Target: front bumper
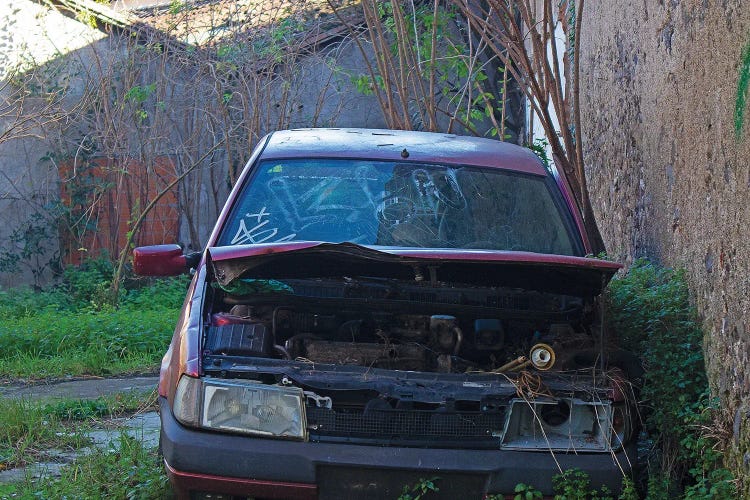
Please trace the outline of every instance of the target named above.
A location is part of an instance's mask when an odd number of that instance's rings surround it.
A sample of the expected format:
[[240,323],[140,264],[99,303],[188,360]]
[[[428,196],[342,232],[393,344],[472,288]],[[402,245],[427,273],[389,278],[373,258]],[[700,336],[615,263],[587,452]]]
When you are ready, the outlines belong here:
[[617,453],[556,453],[491,450],[384,447],[351,444],[317,443],[258,438],[198,430],[186,427],[176,421],[165,398],[160,398],[161,418],[161,445],[168,473],[179,498],[189,498],[190,491],[198,491],[271,498],[321,499],[334,498],[398,498],[405,486],[412,486],[421,480],[435,478],[441,498],[482,498],[485,494],[511,493],[518,483],[531,484],[548,496],[552,494],[551,477],[563,470],[578,468],[587,472],[592,480],[592,486],[606,485],[614,492],[620,491],[623,475],[630,475],[631,464],[635,463],[635,445]]

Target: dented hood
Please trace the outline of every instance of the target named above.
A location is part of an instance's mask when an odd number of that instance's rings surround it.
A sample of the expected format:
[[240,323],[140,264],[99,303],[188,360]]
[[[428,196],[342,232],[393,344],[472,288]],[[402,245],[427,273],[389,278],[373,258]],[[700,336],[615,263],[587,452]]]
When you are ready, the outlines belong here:
[[303,242],[245,245],[208,248],[206,260],[213,278],[223,286],[240,277],[268,279],[366,276],[384,278],[471,284],[482,286],[503,286],[582,296],[598,295],[621,266],[617,263],[591,258],[512,251],[455,249],[435,249],[371,246],[363,246],[349,243]]

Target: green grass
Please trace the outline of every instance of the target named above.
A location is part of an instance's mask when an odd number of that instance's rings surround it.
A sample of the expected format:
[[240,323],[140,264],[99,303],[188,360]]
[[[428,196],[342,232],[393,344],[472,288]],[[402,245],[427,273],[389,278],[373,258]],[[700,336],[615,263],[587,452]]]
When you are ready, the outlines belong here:
[[0,290],[0,315],[4,320],[0,326],[0,379],[39,379],[86,375],[113,375],[131,373],[155,372],[172,335],[185,294],[186,280],[177,278],[153,281],[147,286],[124,290],[117,309],[100,300],[106,293],[108,283],[99,271],[67,271],[65,282],[46,291],[36,292],[26,289]]
[[129,372],[153,372],[166,349],[178,316],[178,310],[162,309],[151,310],[127,307],[116,311],[98,312],[66,312],[45,310],[33,315],[7,320],[0,327],[0,378],[23,378],[30,379],[83,375],[110,375]]
[[118,417],[136,412],[152,406],[155,400],[154,391],[143,393],[120,393],[89,400],[81,399],[30,400],[22,399],[0,399],[0,463],[4,469],[14,467],[43,459],[49,449],[74,450],[90,444],[90,439],[85,435],[91,426],[102,419]]
[[[0,291],[0,383],[22,379],[26,381],[86,375],[111,375],[155,372],[172,335],[186,291],[187,278],[178,278],[127,282],[120,295],[118,309],[109,304],[109,280],[111,265],[102,260],[89,262],[78,268],[66,268],[60,283],[41,292],[23,288]],[[128,414],[154,405],[154,392],[147,394],[119,394],[91,400],[60,399],[32,401],[0,398],[0,470],[45,461],[54,455],[50,450],[74,451],[92,445],[86,433],[103,420]],[[34,479],[30,476],[18,484],[0,484],[0,499],[98,499],[103,498],[154,499],[171,497],[165,474],[155,450],[145,448],[140,442],[124,434],[108,450],[92,449],[63,468],[61,477]]]
[[99,450],[78,459],[63,469],[61,477],[54,479],[34,482],[30,481],[17,485],[14,498],[75,499],[100,499],[104,498],[123,499],[167,499],[173,497],[157,451],[143,447],[141,442],[122,433],[114,450]]
[[54,356],[40,355],[25,353],[18,354],[13,357],[0,357],[0,380],[11,381],[21,379],[28,381],[44,379],[57,379],[72,376],[92,375],[105,376],[156,373],[163,352],[135,353],[113,359],[105,350],[92,346],[87,349],[72,353],[64,353]]
[[58,417],[52,412],[47,411],[41,403],[22,400],[2,399],[0,403],[0,420],[3,424],[0,430],[0,463],[5,468],[11,468],[37,461],[45,457],[47,450],[54,449],[73,450],[87,445],[91,442],[84,433],[89,427],[79,422],[74,425]]
[[621,346],[637,353],[644,362],[646,369],[640,394],[640,407],[644,430],[653,444],[648,459],[648,500],[679,498],[701,499],[718,498],[737,498],[731,473],[724,467],[723,452],[731,435],[731,423],[723,416],[718,400],[711,398],[703,357],[703,332],[697,312],[691,304],[688,286],[684,272],[661,267],[644,260],[638,260],[631,267],[627,275],[611,282],[608,292],[609,306],[606,316],[619,336]]
[[[103,420],[130,414],[153,406],[155,398],[153,391],[142,393],[120,393],[91,400],[63,399],[31,401],[20,399],[0,399],[0,470],[26,465],[50,458],[50,450],[74,451],[92,444],[86,433]],[[29,477],[17,484],[0,484],[0,499],[13,498],[77,499],[122,498],[146,499],[167,498],[171,496],[161,464],[155,450],[146,448],[138,441],[122,433],[108,450],[96,449],[82,456],[63,468],[61,478],[42,477],[36,480]]]
[[102,418],[116,418],[142,411],[148,409],[156,410],[156,390],[142,392],[134,391],[103,396],[93,399],[58,399],[48,402],[44,401],[43,410],[46,414],[64,420],[94,420]]
[[0,499],[11,498],[17,498],[17,490],[16,485],[12,484],[0,484]]

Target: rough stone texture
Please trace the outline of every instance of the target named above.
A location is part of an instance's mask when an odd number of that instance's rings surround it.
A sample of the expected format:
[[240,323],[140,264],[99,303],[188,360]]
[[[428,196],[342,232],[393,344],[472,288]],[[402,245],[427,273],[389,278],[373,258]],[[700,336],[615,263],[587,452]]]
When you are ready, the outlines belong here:
[[[643,255],[669,266],[685,268],[707,334],[705,349],[713,389],[730,409],[732,415],[750,399],[750,279],[750,256],[748,252],[750,213],[750,122],[747,109],[743,131],[736,137],[733,120],[743,48],[750,42],[750,4],[745,0],[635,0],[627,2],[587,2],[581,43],[582,97],[585,153],[596,214],[610,255],[627,263]],[[749,442],[736,440],[737,470],[744,470],[745,495],[750,495],[750,468],[741,461]],[[748,426],[746,413],[741,427]]]

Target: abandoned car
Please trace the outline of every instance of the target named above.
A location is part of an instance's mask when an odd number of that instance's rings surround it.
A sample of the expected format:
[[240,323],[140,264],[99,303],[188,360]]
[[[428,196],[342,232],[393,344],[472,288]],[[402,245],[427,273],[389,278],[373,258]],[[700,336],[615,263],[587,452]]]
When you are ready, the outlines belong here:
[[518,482],[533,485],[547,495],[552,494],[552,476],[574,467],[589,472],[593,483],[617,491],[634,463],[636,420],[629,380],[639,375],[640,364],[633,355],[614,346],[602,324],[600,294],[620,265],[584,256],[591,251],[566,181],[528,149],[493,140],[432,133],[357,129],[308,129],[274,132],[260,142],[233,189],[202,254],[185,255],[177,244],[141,247],[134,250],[134,269],[142,275],[173,275],[191,269],[194,274],[175,333],[162,364],[158,393],[161,412],[161,451],[175,491],[182,498],[397,498],[404,488],[432,480],[436,497],[469,499],[513,492]]

